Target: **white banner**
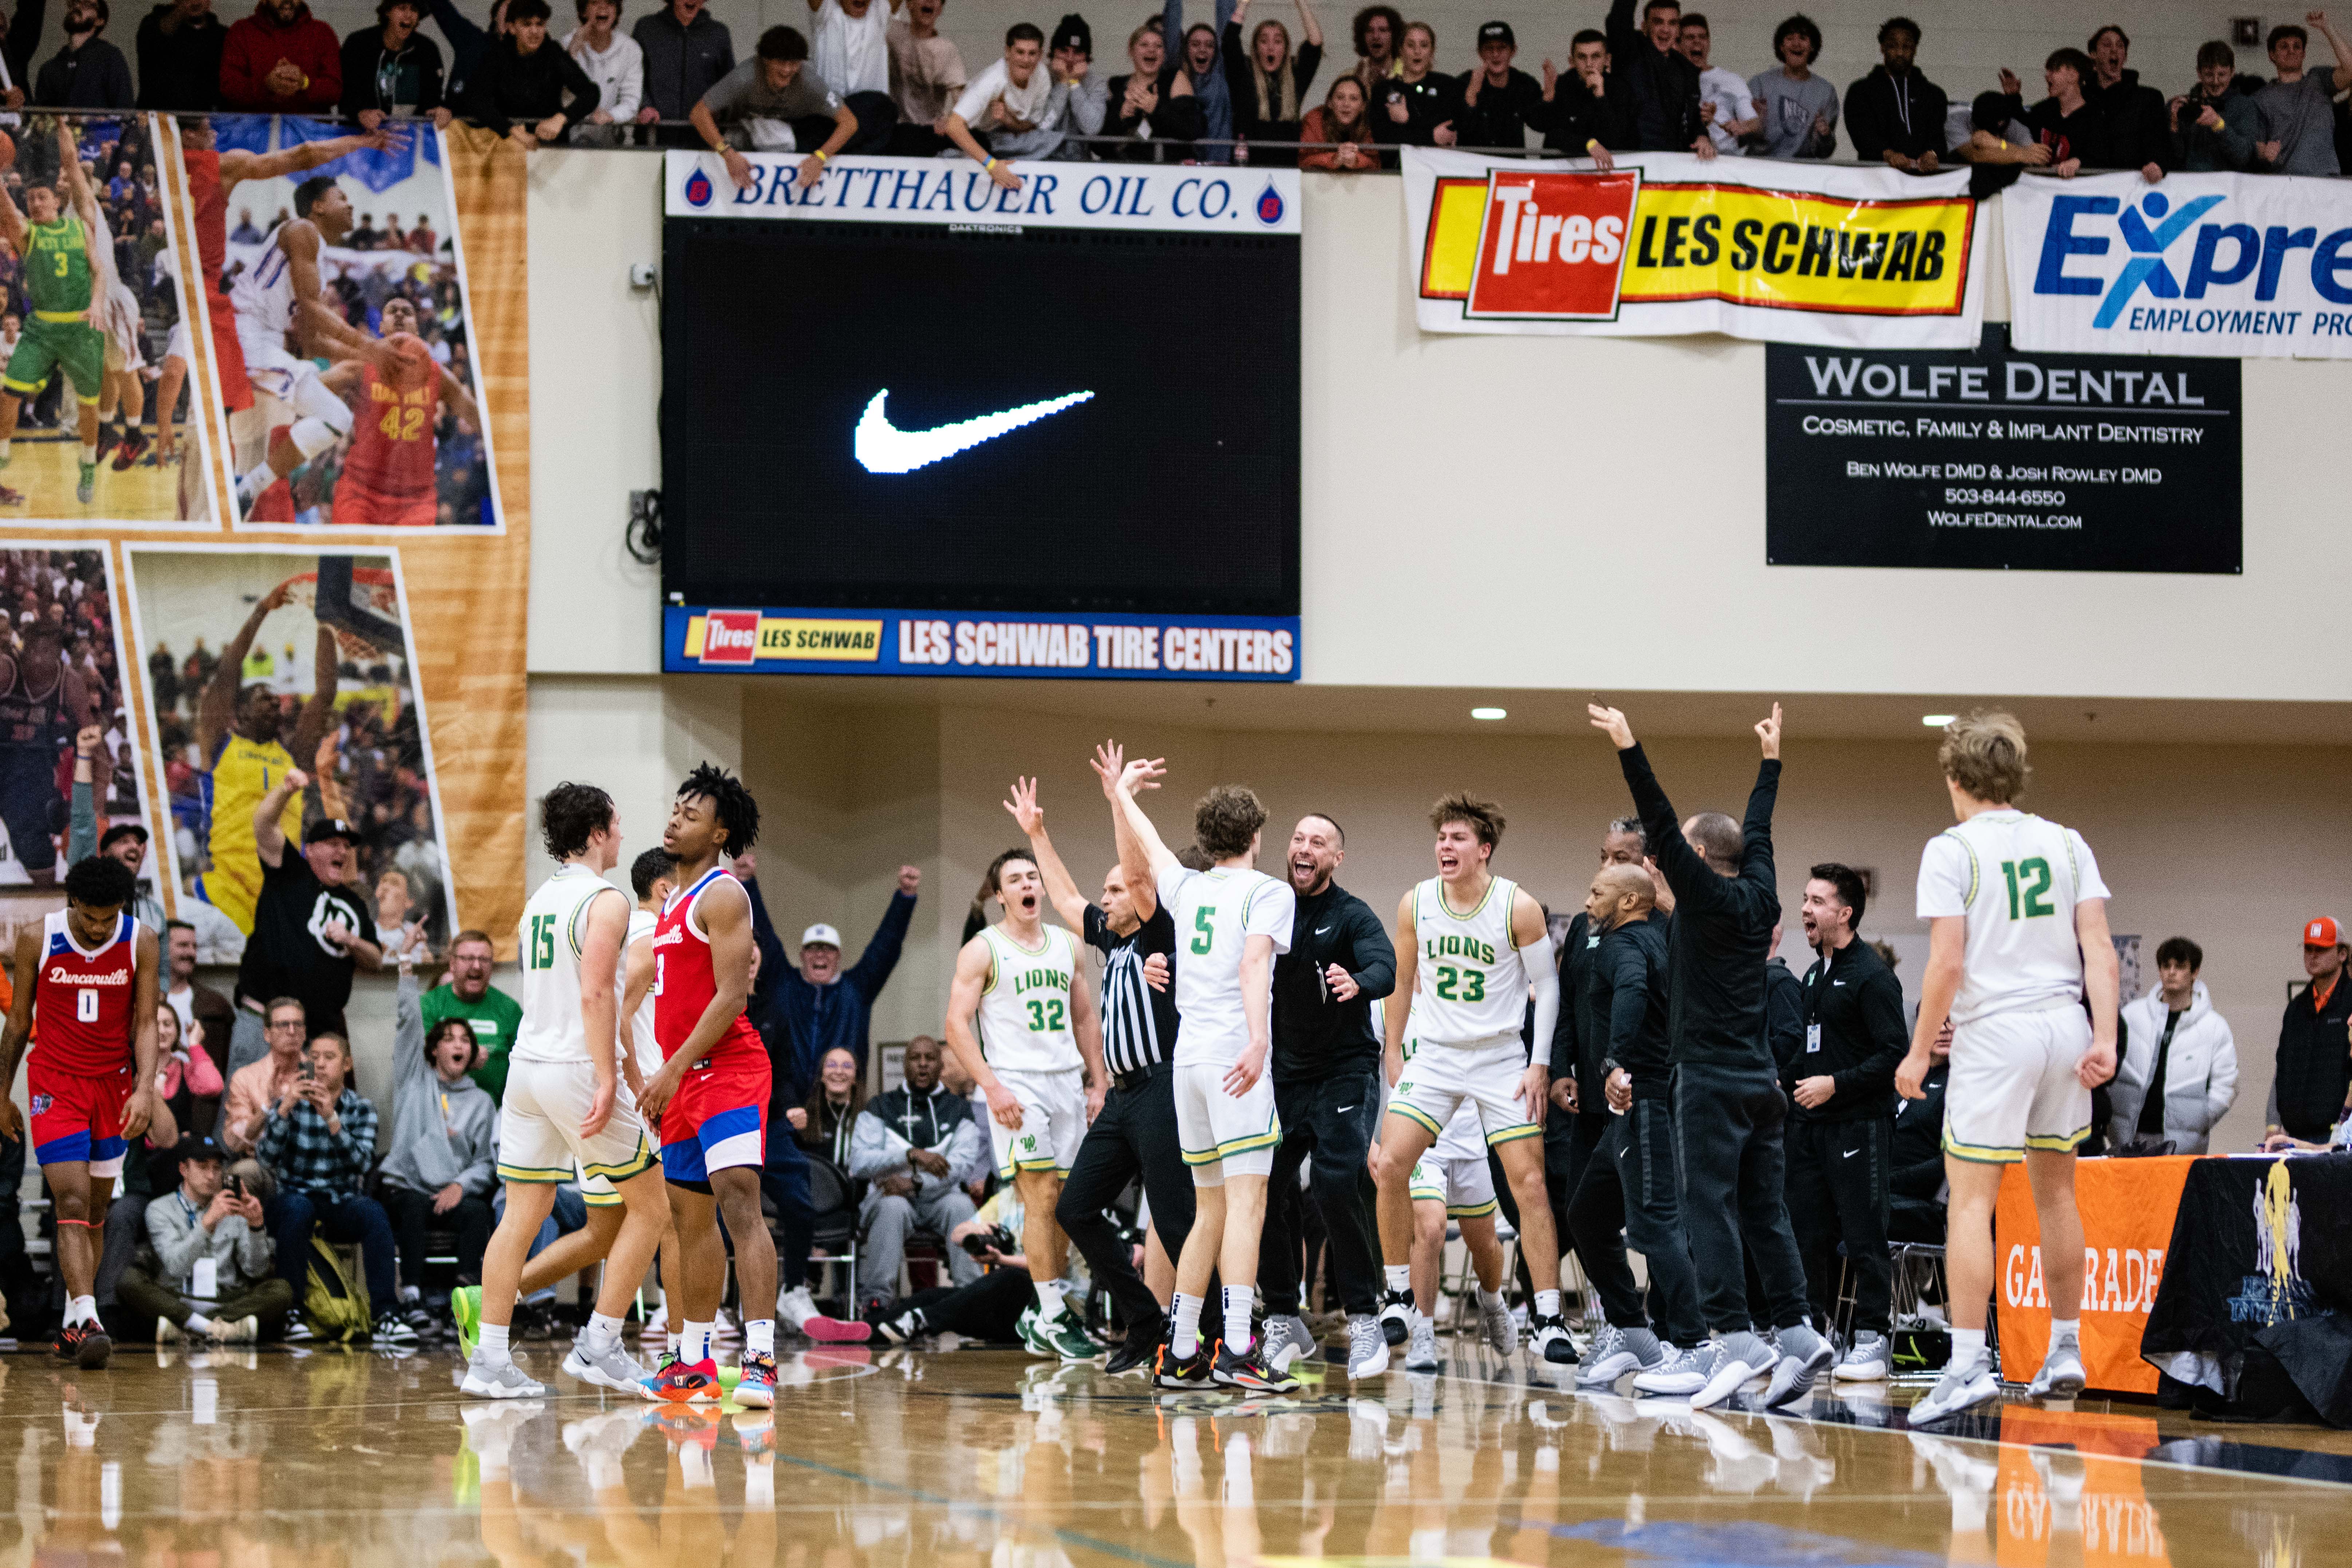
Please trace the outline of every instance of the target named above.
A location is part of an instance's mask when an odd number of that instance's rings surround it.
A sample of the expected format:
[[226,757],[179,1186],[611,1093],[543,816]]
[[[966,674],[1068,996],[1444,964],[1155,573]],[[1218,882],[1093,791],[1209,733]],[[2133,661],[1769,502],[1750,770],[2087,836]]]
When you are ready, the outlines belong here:
[[2118,354],[2352,358],[2352,185],[2337,180],[2225,174],[2176,174],[2151,186],[2135,174],[2120,173],[2065,181],[2028,175],[2002,197],[2014,341],[2020,349]]
[[668,216],[945,225],[997,227],[1037,226],[1287,235],[1299,234],[1299,174],[1295,170],[1256,170],[1214,165],[1140,165],[1020,161],[1007,165],[1020,180],[1019,190],[1003,188],[969,158],[840,157],[827,162],[821,177],[803,190],[796,178],[805,154],[748,152],[752,184],[739,187],[716,153],[672,150],[666,156],[666,211]]
[[1724,334],[1753,340],[1870,348],[1975,348],[1981,333],[1982,286],[1976,258],[1977,215],[1965,172],[1919,178],[1892,170],[1665,153],[1621,154],[1606,174],[1585,161],[1517,161],[1437,149],[1405,148],[1402,163],[1417,322],[1426,331],[1622,335]]

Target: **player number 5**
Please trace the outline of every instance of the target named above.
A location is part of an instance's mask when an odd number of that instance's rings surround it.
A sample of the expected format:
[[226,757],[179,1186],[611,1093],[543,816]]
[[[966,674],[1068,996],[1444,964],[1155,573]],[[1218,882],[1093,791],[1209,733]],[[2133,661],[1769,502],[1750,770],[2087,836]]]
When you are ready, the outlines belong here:
[[1215,910],[1213,906],[1202,906],[1196,910],[1195,923],[1196,933],[1190,945],[1191,952],[1196,955],[1204,955],[1210,952],[1214,937],[1213,918]]

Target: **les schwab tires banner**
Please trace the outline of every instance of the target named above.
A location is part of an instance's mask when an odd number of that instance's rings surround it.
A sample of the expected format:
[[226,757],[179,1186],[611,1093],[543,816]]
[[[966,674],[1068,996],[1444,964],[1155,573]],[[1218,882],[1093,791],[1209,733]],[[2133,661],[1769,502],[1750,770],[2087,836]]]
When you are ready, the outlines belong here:
[[2134,174],[2113,174],[2068,181],[2027,177],[2004,194],[2005,246],[2016,344],[2033,352],[2252,357],[2352,358],[2352,186],[2336,180],[2259,175],[2178,174],[2151,187]]
[[1432,149],[1402,150],[1418,324],[1427,331],[1666,336],[1712,331],[1748,339],[1832,346],[1970,349],[1979,342],[1983,289],[1972,256],[1977,213],[1964,172],[1919,179],[1895,172],[1654,153],[1623,155],[1607,174],[1580,162],[1510,160]]

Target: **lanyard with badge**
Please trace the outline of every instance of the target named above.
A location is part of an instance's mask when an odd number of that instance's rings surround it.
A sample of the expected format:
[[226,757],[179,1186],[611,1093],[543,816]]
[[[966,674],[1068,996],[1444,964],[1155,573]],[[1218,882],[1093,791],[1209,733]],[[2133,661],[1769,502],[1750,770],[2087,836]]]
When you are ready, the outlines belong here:
[[1809,1016],[1806,1033],[1805,1052],[1810,1055],[1819,1053],[1822,1047],[1822,1029],[1818,1018],[1821,998],[1827,994],[1831,983],[1830,970],[1834,956],[1832,950],[1823,954],[1819,985],[1814,995],[1809,999]]

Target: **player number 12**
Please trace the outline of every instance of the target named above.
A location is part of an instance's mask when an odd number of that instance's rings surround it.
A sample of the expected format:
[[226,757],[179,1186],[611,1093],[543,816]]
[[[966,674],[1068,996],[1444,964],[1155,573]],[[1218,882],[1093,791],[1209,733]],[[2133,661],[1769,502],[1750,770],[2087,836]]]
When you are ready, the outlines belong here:
[[2045,858],[2036,857],[2019,861],[2003,861],[2001,865],[2007,883],[2010,917],[2012,921],[2054,915],[2057,911],[2047,897],[2053,882],[2051,867]]

